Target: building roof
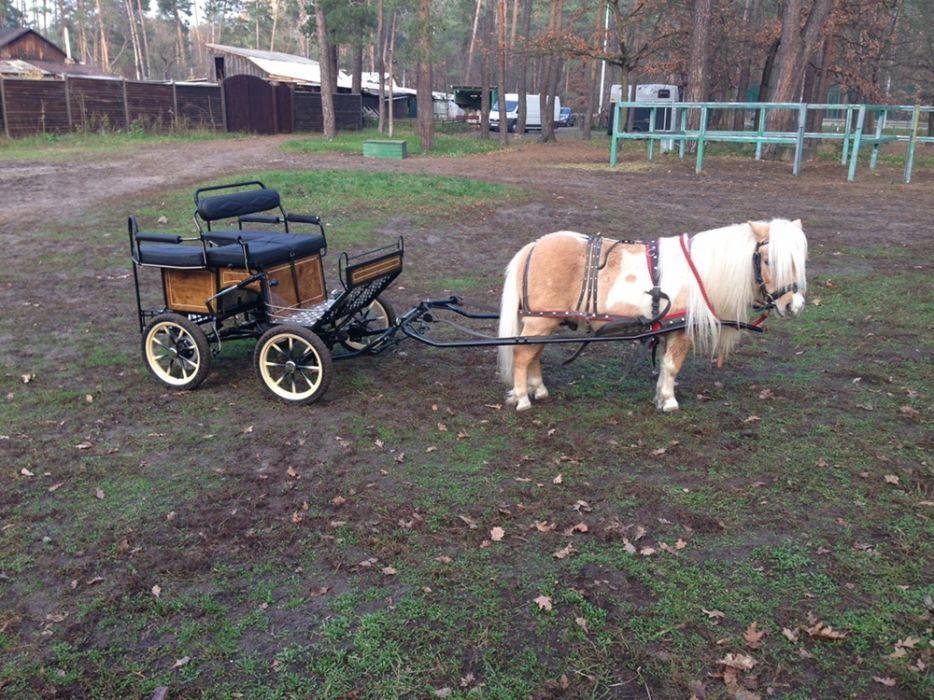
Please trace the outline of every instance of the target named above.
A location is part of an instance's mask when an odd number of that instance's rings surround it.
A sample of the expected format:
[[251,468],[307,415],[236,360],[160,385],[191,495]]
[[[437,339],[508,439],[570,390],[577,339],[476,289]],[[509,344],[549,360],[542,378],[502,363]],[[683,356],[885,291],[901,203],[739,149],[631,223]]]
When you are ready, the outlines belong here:
[[12,43],[24,35],[30,32],[36,33],[32,30],[27,28],[15,28],[13,29],[8,29],[0,30],[0,47],[2,47]]
[[[267,51],[207,43],[208,48],[215,52],[239,56],[248,60],[267,75],[270,80],[318,85],[321,81],[319,62],[302,56],[272,51]],[[363,72],[362,77],[361,90],[371,94],[379,94],[379,74]],[[387,91],[391,81],[394,96],[417,94],[416,90],[399,86],[386,75]],[[352,88],[352,77],[348,74],[339,70],[337,81],[338,88]]]

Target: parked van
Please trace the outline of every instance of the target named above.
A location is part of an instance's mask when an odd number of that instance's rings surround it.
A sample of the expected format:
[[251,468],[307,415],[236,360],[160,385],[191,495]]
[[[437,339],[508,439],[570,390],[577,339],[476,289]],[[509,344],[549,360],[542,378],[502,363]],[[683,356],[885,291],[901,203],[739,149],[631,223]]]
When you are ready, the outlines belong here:
[[[540,94],[526,94],[526,130],[541,130],[542,126]],[[519,102],[517,93],[507,93],[505,97],[506,108],[505,121],[509,132],[515,132],[518,120],[518,110]],[[499,101],[492,106],[489,117],[490,129],[497,132],[500,127]],[[561,102],[557,95],[554,99],[554,123],[558,122],[560,118]]]

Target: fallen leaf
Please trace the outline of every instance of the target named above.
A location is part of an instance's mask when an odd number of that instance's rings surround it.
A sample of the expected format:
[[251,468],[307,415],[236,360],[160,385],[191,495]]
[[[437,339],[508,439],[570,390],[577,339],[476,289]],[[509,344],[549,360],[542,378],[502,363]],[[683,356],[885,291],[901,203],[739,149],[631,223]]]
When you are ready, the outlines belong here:
[[254,428],[252,425],[251,425],[241,430],[242,434],[249,434],[253,432]]
[[576,532],[585,533],[589,531],[589,528],[586,523],[580,522],[564,530],[563,533],[566,537],[572,535]]
[[896,659],[901,657],[907,656],[908,652],[902,647],[897,646],[894,652],[888,655],[888,658]]
[[36,375],[31,373],[21,374],[21,379],[24,384],[26,384],[30,383],[35,376]]
[[381,570],[384,575],[394,575],[398,572],[397,571],[394,567],[388,566],[386,566]]
[[627,538],[623,538],[624,551],[629,554],[635,554],[637,550]]
[[188,664],[191,660],[189,656],[185,656],[177,660],[176,660],[172,668],[174,669],[182,667]]
[[75,448],[79,450],[85,450],[89,449],[93,446],[91,442],[87,441],[85,441],[76,445]]
[[490,529],[490,534],[491,540],[497,542],[502,540],[505,534],[504,528],[497,526]]
[[656,553],[655,549],[651,547],[644,547],[639,550],[639,554],[643,556],[650,556]]
[[552,531],[556,528],[556,524],[545,521],[535,521],[534,525],[533,527],[540,532],[547,532]]
[[36,475],[28,469],[24,467],[24,468],[21,469],[20,474],[27,477],[32,477]]
[[552,611],[552,602],[550,597],[542,595],[536,597],[533,602],[537,604],[540,610],[548,611]]
[[744,418],[743,423],[753,423],[761,421],[760,417],[756,415],[750,415],[745,420]]
[[434,691],[434,697],[445,698],[449,697],[453,693],[452,689],[448,687],[444,687]]
[[891,677],[886,677],[872,676],[874,681],[888,687],[892,687],[896,685],[896,680]]
[[650,454],[653,456],[659,456],[664,455],[667,451],[667,447],[663,447],[652,450]]
[[398,463],[403,463],[405,459],[405,453],[404,451],[400,451],[395,455],[394,460]]
[[568,544],[567,546],[553,553],[553,556],[558,559],[563,559],[567,557],[573,550],[572,544]]
[[581,617],[576,617],[575,622],[585,633],[589,634],[589,629],[588,624],[585,618]]
[[50,492],[53,492],[57,490],[62,486],[64,485],[64,482],[58,482],[49,486],[47,490]]
[[762,648],[762,640],[766,633],[763,631],[758,630],[756,621],[753,621],[746,630],[743,635],[743,637],[750,649],[756,650]]
[[346,499],[341,495],[337,495],[331,499],[331,503],[335,506],[339,507],[346,503]]
[[301,522],[302,522],[303,518],[302,514],[296,511],[291,516],[291,521],[293,524],[297,524]]
[[95,497],[98,499],[103,500],[105,497],[104,491],[102,489],[98,488],[95,491]]
[[458,517],[471,529],[477,529],[478,525],[473,519],[467,516],[459,515]]
[[910,636],[902,640],[896,642],[895,647],[914,649],[921,640],[918,638],[914,638]]
[[684,549],[687,545],[687,542],[680,538],[676,541],[675,545],[675,549],[680,550]]
[[792,630],[786,627],[782,628],[782,633],[790,642],[795,643],[798,641],[798,635],[797,631]]
[[725,618],[725,613],[719,610],[713,609],[715,610],[708,610],[702,607],[702,612],[712,619],[721,619]]
[[900,485],[900,478],[896,475],[889,474],[884,476],[885,482],[894,485]]
[[439,432],[446,432],[449,430],[448,429],[445,423],[441,422],[440,421],[437,425],[437,427]]
[[808,635],[814,638],[829,640],[836,640],[841,639],[847,636],[847,632],[842,632],[834,630],[820,621],[818,621],[812,626],[805,629]]
[[85,400],[87,404],[93,403],[93,395],[89,394],[85,395]]
[[562,474],[558,474],[557,476],[553,478],[552,483],[558,485],[556,484],[561,484],[563,480]]
[[727,653],[723,659],[719,660],[719,663],[728,667],[743,671],[750,671],[758,662],[750,656],[743,654],[739,654]]
[[161,588],[159,585],[155,585],[151,588],[151,592],[154,597],[159,598],[161,594]]

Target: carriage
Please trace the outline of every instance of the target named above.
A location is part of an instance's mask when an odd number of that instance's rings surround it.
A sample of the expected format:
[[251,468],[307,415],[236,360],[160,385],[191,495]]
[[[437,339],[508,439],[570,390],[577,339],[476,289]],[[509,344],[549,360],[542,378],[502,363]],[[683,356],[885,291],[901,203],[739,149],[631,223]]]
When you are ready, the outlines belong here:
[[[240,338],[257,338],[253,361],[259,381],[267,392],[286,403],[309,404],[322,396],[332,380],[332,360],[378,352],[385,332],[395,321],[391,306],[379,296],[402,271],[404,250],[401,236],[394,244],[355,255],[341,253],[338,264],[341,289],[327,290],[323,260],[328,248],[323,225],[319,216],[286,212],[278,192],[257,180],[197,189],[194,195],[196,234],[188,236],[140,230],[136,216],[129,216],[128,223],[143,359],[154,378],[173,389],[193,389],[202,382],[224,341]],[[158,309],[144,308],[140,288],[140,269],[156,268],[161,275],[164,305]]]
[[[327,291],[323,262],[328,247],[320,217],[285,212],[278,192],[256,180],[201,188],[194,193],[196,234],[190,236],[142,231],[135,216],[127,219],[144,363],[157,380],[174,389],[194,389],[206,378],[211,360],[227,339],[256,338],[253,366],[265,392],[289,404],[309,404],[323,396],[332,379],[333,361],[382,351],[396,342],[398,333],[433,347],[499,347],[501,378],[512,387],[506,399],[519,410],[530,408],[530,399],[547,397],[539,360],[545,344],[638,341],[664,347],[655,400],[660,411],[677,410],[673,383],[689,348],[696,344],[723,360],[733,346],[738,330],[762,331],[762,322],[771,308],[781,315],[797,315],[804,307],[806,241],[799,221],[752,222],[647,242],[617,240],[565,231],[547,234],[523,247],[509,263],[499,312],[471,311],[456,297],[422,301],[398,317],[381,295],[403,271],[403,238],[393,244],[354,255],[341,253],[338,260],[339,290]],[[139,270],[153,267],[161,273],[163,304],[159,309],[143,308]],[[433,337],[429,329],[440,321],[472,337]],[[483,323],[499,322],[492,334],[457,324],[452,317]],[[561,328],[582,326],[591,332],[587,336],[554,333]],[[750,324],[748,314],[752,307],[765,313]]]

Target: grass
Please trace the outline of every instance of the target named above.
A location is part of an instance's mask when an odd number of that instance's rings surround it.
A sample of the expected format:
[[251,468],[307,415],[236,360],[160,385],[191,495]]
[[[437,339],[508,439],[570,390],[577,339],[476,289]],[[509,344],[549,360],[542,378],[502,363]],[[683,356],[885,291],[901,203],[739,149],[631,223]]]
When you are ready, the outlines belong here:
[[[898,247],[855,248],[840,244],[833,276],[822,276],[804,316],[753,339],[716,375],[700,357],[690,360],[681,378],[682,413],[660,416],[649,403],[653,384],[643,364],[626,373],[636,348],[593,346],[570,367],[559,366],[567,350],[545,353],[553,400],[520,416],[496,404],[489,386],[490,354],[446,354],[409,347],[373,362],[341,364],[341,385],[311,409],[293,409],[265,400],[249,373],[250,342],[226,344],[206,384],[191,394],[167,391],[148,379],[138,360],[131,301],[114,299],[93,321],[65,309],[43,332],[2,360],[0,427],[0,693],[13,697],[150,697],[161,685],[180,698],[327,698],[480,697],[688,697],[699,683],[710,697],[733,696],[722,677],[726,654],[748,654],[757,665],[738,675],[740,688],[765,697],[930,697],[932,678],[918,664],[930,661],[931,472],[926,387],[931,386],[929,308],[915,291],[927,284],[927,270],[905,264],[914,254]],[[333,172],[257,173],[299,210],[314,203],[337,230],[372,239],[388,219],[414,228],[455,227],[465,213],[502,207],[528,194],[471,179]],[[79,258],[47,257],[77,298],[88,295],[79,273],[111,244],[102,238]],[[183,216],[188,192],[160,192],[144,216]],[[432,286],[483,289],[486,275],[468,268],[432,278]],[[11,324],[30,330],[35,310],[10,303]],[[25,285],[33,271],[13,267],[10,281]],[[746,639],[752,624],[765,634],[758,649]],[[101,236],[96,219],[75,235]]]
[[408,155],[439,157],[456,157],[493,152],[502,148],[497,138],[481,139],[475,131],[447,133],[443,130],[436,130],[433,136],[432,149],[428,152],[423,152],[421,140],[411,119],[396,123],[392,137],[371,127],[358,132],[342,132],[332,139],[326,139],[321,136],[313,135],[287,142],[282,146],[285,150],[300,153],[337,153],[361,155],[364,141],[375,139],[385,139],[402,140],[406,142],[406,150]]
[[248,135],[232,134],[204,131],[196,131],[167,135],[151,134],[140,131],[131,130],[123,132],[56,134],[40,135],[14,139],[0,137],[0,160],[14,161],[36,159],[58,162],[80,161],[128,152],[145,144],[177,143],[248,138]]

